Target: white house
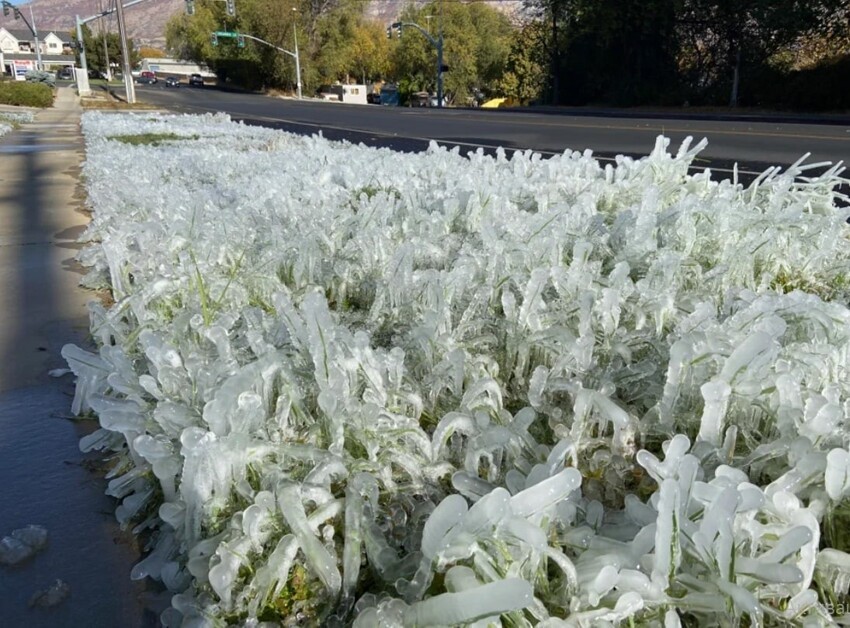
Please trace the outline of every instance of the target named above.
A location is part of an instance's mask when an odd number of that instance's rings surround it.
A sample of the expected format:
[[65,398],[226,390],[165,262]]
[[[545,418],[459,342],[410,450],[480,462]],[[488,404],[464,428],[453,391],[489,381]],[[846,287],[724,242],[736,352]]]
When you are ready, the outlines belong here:
[[[0,27],[0,65],[4,74],[20,74],[23,69],[35,69],[37,60],[36,46],[35,39],[29,30]],[[72,40],[70,36],[62,33],[49,32],[39,38],[39,47],[43,69],[51,71],[57,70],[63,67],[73,66],[75,62],[74,50],[71,46]]]

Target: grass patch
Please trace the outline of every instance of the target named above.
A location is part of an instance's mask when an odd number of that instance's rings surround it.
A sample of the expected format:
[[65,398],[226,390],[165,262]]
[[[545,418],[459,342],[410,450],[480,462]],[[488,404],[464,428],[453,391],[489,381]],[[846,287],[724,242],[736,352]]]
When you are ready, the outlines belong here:
[[120,111],[145,110],[155,110],[160,108],[149,104],[141,103],[129,104],[122,101],[113,100],[111,101],[104,98],[82,98],[81,103],[82,107],[87,110],[91,109],[96,110]]
[[144,145],[158,146],[165,142],[184,140],[195,140],[199,139],[199,135],[186,136],[182,136],[171,133],[146,133],[144,134],[126,135],[110,136],[107,139],[135,146]]
[[54,98],[54,91],[50,86],[43,84],[20,81],[2,81],[0,84],[0,104],[31,107],[43,108],[52,107]]

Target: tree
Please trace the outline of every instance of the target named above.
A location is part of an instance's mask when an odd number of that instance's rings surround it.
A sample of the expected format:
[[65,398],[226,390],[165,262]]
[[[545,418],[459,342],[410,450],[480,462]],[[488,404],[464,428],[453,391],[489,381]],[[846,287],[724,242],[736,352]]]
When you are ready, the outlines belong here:
[[479,88],[487,92],[495,92],[499,81],[505,72],[509,56],[515,43],[521,36],[521,31],[513,26],[506,16],[489,5],[482,3],[474,3],[467,5],[470,21],[476,36],[477,44],[475,49],[476,73],[475,82]]
[[362,21],[354,27],[350,64],[353,71],[365,84],[369,81],[384,77],[390,68],[390,56],[391,42],[386,38],[385,27],[380,23],[373,21]]
[[165,53],[157,48],[146,46],[141,46],[138,51],[140,58],[162,58],[167,57]]
[[[515,31],[506,17],[488,5],[481,3],[435,3],[417,9],[411,6],[404,11],[399,19],[404,22],[412,22],[430,30],[430,35],[436,39],[442,33],[444,43],[443,60],[450,70],[444,74],[444,87],[457,103],[463,103],[474,88],[494,90],[504,71]],[[435,91],[437,54],[435,47],[420,33],[413,28],[405,28],[392,55],[392,74],[398,78],[402,92]]]
[[175,57],[207,64],[221,78],[227,80],[232,79],[249,88],[259,88],[265,84],[265,76],[257,54],[253,47],[240,47],[235,39],[223,39],[215,46],[211,36],[213,32],[221,30],[247,30],[242,25],[242,19],[240,15],[234,18],[226,15],[224,5],[213,0],[200,1],[196,0],[194,14],[190,16],[183,14],[173,16],[166,26],[166,34],[167,48]]
[[692,60],[684,68],[692,83],[703,90],[724,84],[730,89],[729,104],[735,107],[738,103],[742,70],[745,65],[754,68],[765,65],[771,57],[797,40],[805,33],[819,30],[841,5],[839,0],[704,0],[684,0],[678,19],[678,31],[684,43],[684,58]]
[[[83,42],[85,47],[87,64],[88,68],[106,74],[109,61],[115,63],[119,61],[122,55],[120,38],[117,33],[105,32],[99,35],[94,35],[87,24],[82,26]],[[132,40],[128,40],[128,46],[130,53],[130,64],[133,68],[139,64],[141,57],[133,44]],[[76,52],[77,64],[80,64],[79,56],[81,51],[77,47]],[[106,45],[106,50],[104,50],[104,41]]]
[[623,105],[652,102],[662,98],[675,100],[677,91],[675,19],[677,6],[681,0],[527,0],[528,13],[545,25],[540,39],[543,55],[549,62],[548,100],[553,103],[583,104],[602,101]]
[[323,83],[330,83],[340,80],[346,80],[355,68],[353,60],[355,53],[355,42],[363,17],[363,4],[355,0],[344,0],[317,17],[315,25],[313,39],[314,43],[321,42],[314,50],[320,78]]
[[[436,90],[437,51],[421,33],[406,28],[401,39],[387,40],[384,25],[369,21],[364,15],[365,3],[361,0],[296,0],[296,6],[276,0],[240,0],[236,17],[226,16],[221,3],[214,0],[195,0],[194,16],[179,15],[172,18],[165,31],[171,55],[207,64],[218,73],[250,87],[295,85],[294,63],[290,57],[272,48],[247,41],[244,49],[237,49],[228,39],[213,47],[209,36],[215,30],[235,30],[258,37],[287,50],[294,51],[293,31],[297,32],[304,89],[309,92],[321,84],[353,79],[367,81],[392,75],[400,82],[402,91]],[[435,38],[441,27],[444,38],[444,63],[451,68],[445,75],[445,87],[461,100],[474,88],[494,89],[502,75],[513,42],[514,30],[506,17],[484,3],[435,3],[419,8],[408,6],[400,19],[429,27]]]
[[520,104],[526,104],[531,101],[538,100],[542,95],[546,85],[547,73],[546,61],[542,48],[539,43],[544,36],[545,25],[541,22],[535,21],[528,24],[517,33],[513,40],[510,52],[507,59],[504,72],[496,85],[496,91],[502,95]]

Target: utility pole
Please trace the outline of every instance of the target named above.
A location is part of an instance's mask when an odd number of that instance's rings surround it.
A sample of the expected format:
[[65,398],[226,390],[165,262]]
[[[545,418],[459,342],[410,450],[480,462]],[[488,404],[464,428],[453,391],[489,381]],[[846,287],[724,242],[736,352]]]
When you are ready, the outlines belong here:
[[[296,67],[296,77],[297,97],[300,101],[302,98],[302,87],[300,65],[300,58],[298,49],[297,34],[297,20],[293,22],[294,48],[294,56]],[[297,13],[297,8],[293,6],[292,11]]]
[[[105,70],[107,84],[111,81],[112,75],[108,51],[108,39],[107,35],[108,29],[104,27],[105,20],[100,22],[100,32],[103,39]],[[99,7],[102,12],[102,4],[99,3]]]
[[124,18],[122,0],[116,0],[116,8],[118,27],[122,50],[123,58],[123,75],[126,91],[127,103],[132,104],[136,102],[134,85],[132,75],[125,23]]
[[77,45],[79,46],[81,71],[77,78],[78,91],[80,96],[90,96],[90,89],[88,81],[88,69],[85,48],[83,41],[82,26],[83,23],[78,15],[75,16],[76,25]]
[[37,58],[37,69],[42,70],[44,69],[42,62],[40,46],[38,34],[33,12],[32,3],[31,1],[29,5],[31,15],[32,29],[35,41],[36,50]]
[[437,104],[438,108],[443,108],[443,72],[444,68],[443,59],[443,1],[439,0],[439,33],[437,51]]

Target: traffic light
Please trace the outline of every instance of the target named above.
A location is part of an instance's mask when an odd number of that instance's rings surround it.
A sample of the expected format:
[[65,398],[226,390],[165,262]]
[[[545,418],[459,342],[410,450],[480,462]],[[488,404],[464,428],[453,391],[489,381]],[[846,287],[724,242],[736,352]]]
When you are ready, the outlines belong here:
[[[3,12],[4,16],[8,16],[10,12],[10,6],[6,3],[4,1],[3,6]],[[388,31],[389,33],[389,29],[388,27]]]
[[[388,39],[392,39],[392,26],[388,26],[386,30],[387,36]],[[7,10],[5,6],[4,7],[4,12],[7,12]]]
[[195,11],[194,0],[186,0],[185,4],[186,14],[192,16],[190,15],[194,15]]
[[14,17],[16,20],[21,19],[21,13],[19,9],[18,8],[14,8]]
[[241,48],[245,48],[245,38],[241,35],[240,34],[237,38],[237,46]]
[[236,12],[235,7],[235,0],[226,0],[226,13],[230,16],[235,16]]
[[218,38],[216,34],[212,32],[211,37],[211,42],[212,46],[217,46],[218,44]]

